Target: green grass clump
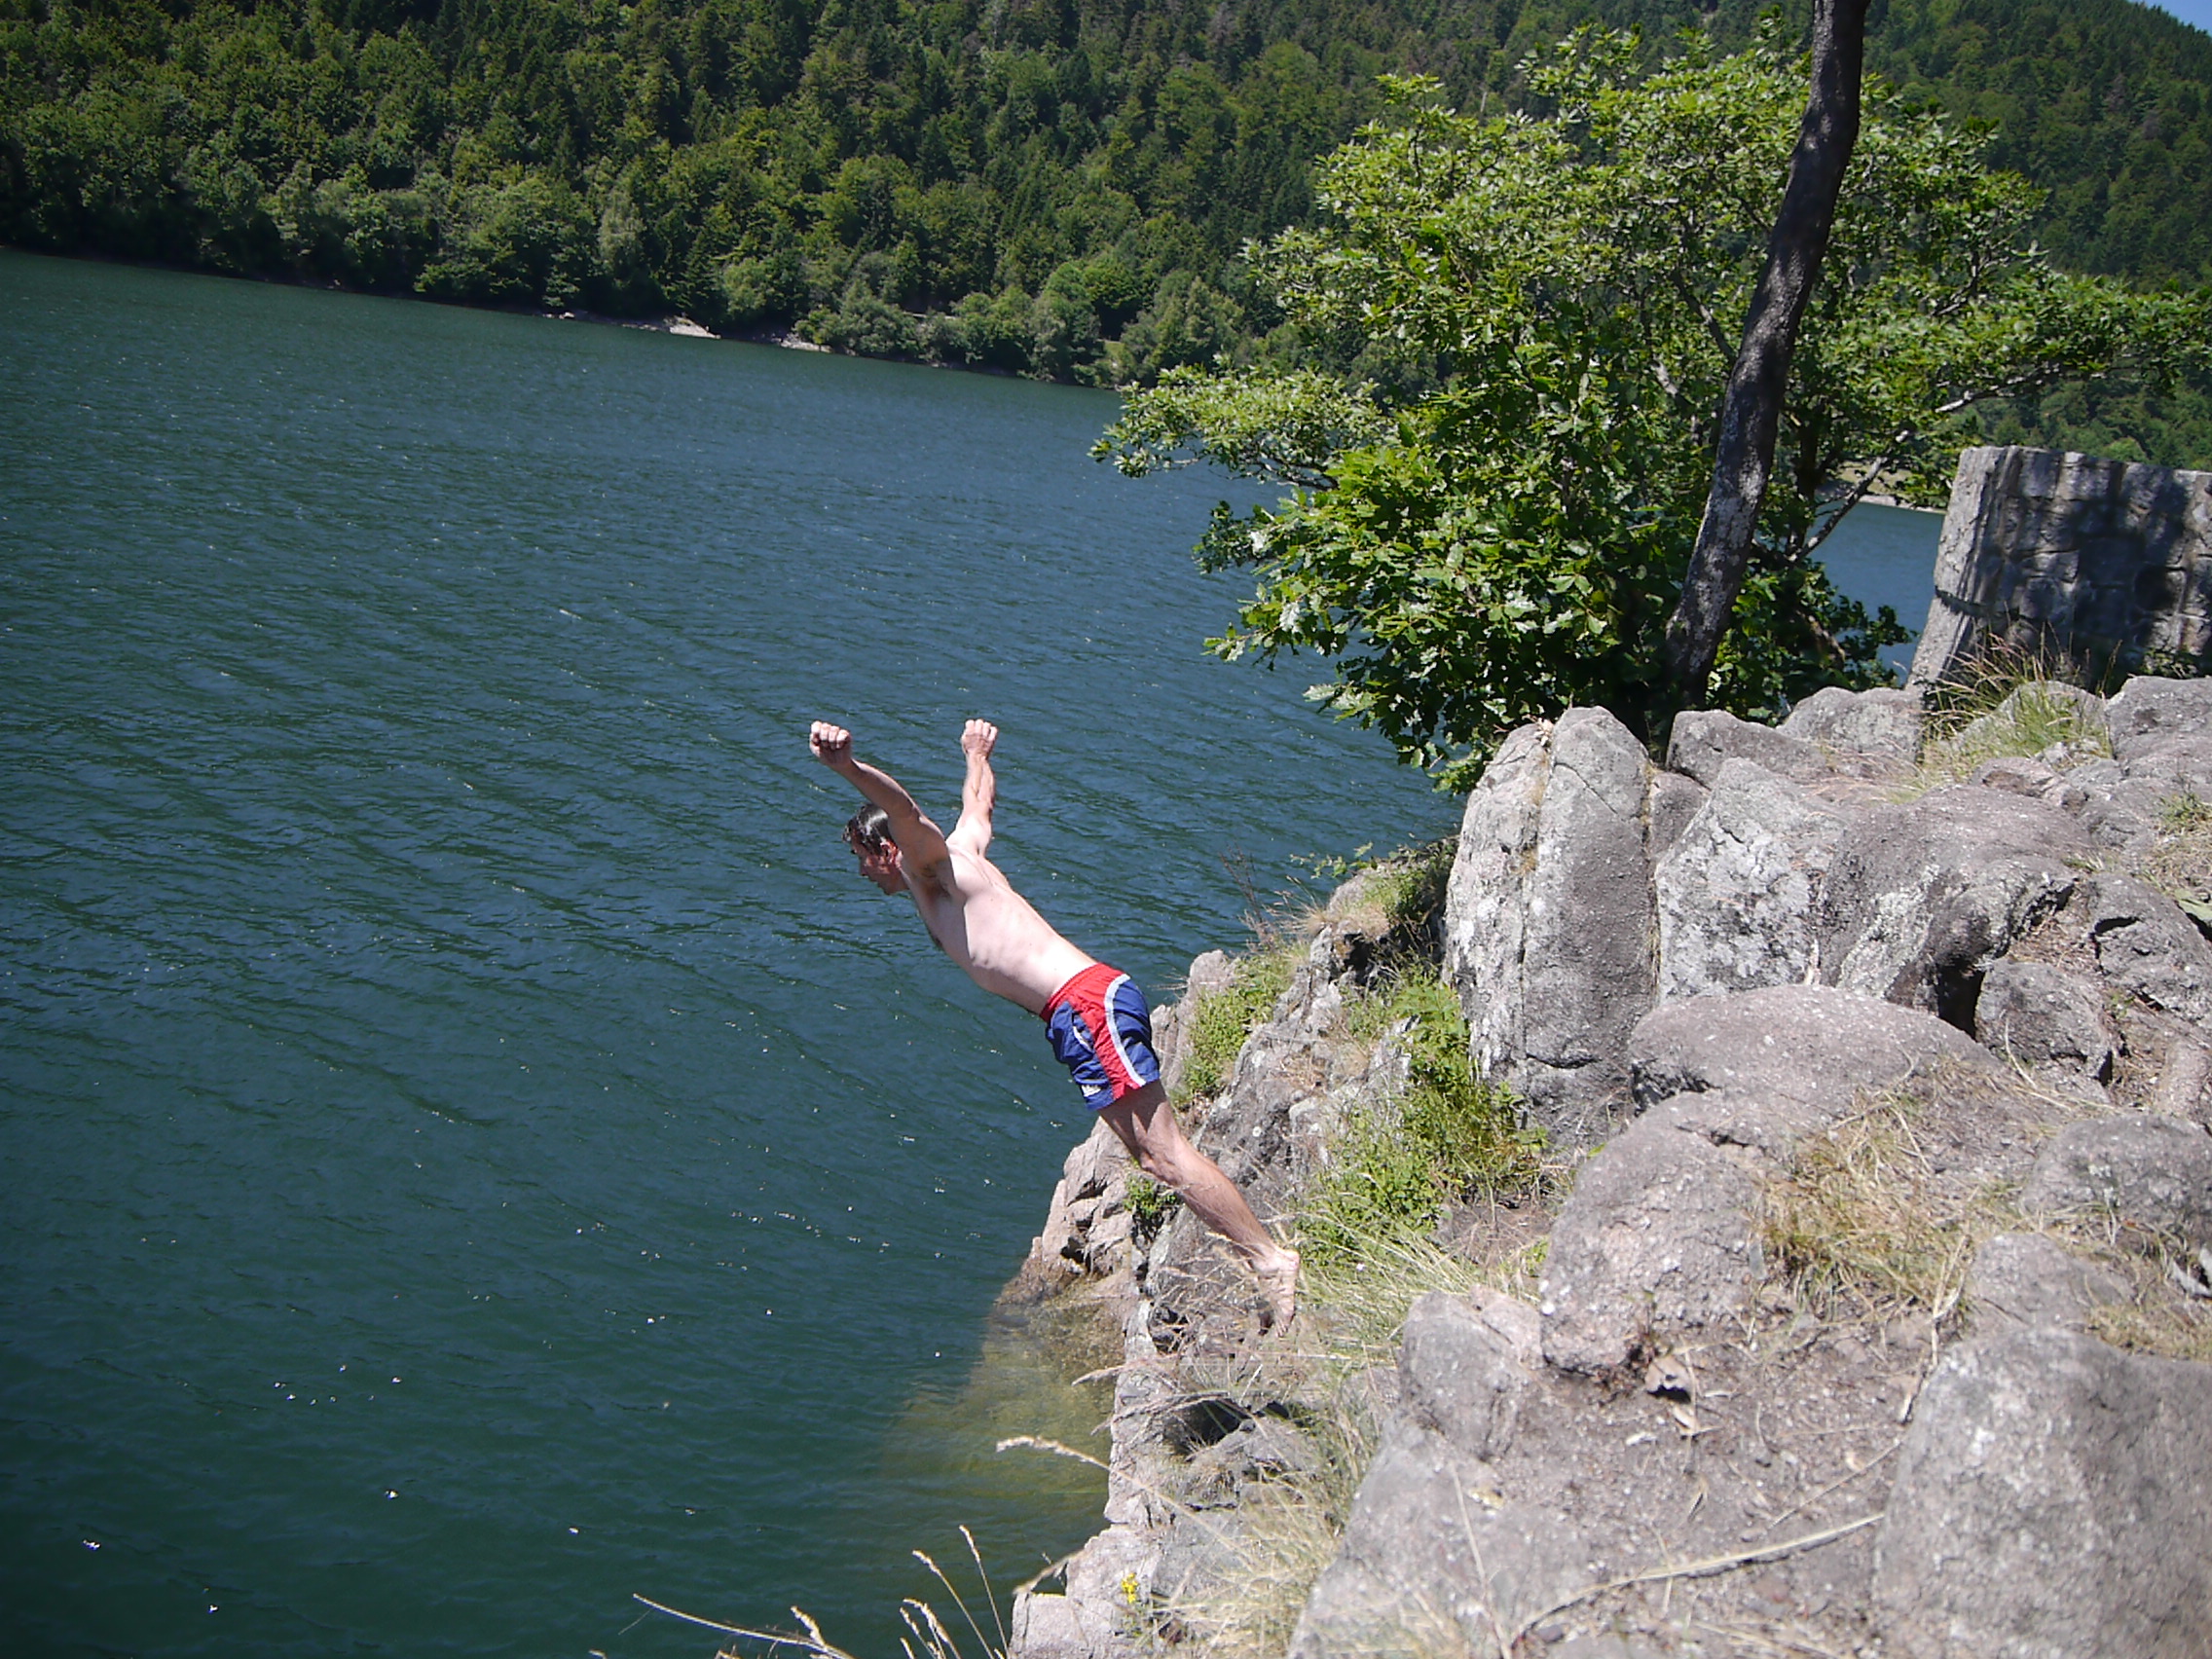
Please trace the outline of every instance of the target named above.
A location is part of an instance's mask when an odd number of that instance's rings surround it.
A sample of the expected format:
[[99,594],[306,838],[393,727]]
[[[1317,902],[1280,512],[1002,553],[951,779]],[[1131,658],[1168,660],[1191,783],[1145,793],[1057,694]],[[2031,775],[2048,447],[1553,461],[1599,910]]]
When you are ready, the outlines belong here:
[[2082,705],[2085,694],[2063,678],[2071,669],[2058,659],[2011,648],[1997,648],[1972,661],[1932,693],[1928,731],[1920,762],[1907,793],[1914,793],[1969,777],[1978,766],[1992,759],[2039,756],[2059,748],[2079,760],[2111,756],[2110,735],[2102,719]]
[[1137,1233],[1148,1235],[1156,1235],[1161,1225],[1182,1200],[1174,1191],[1140,1171],[1131,1171],[1125,1182],[1125,1204]]
[[1452,1199],[1531,1186],[1538,1177],[1542,1133],[1522,1126],[1517,1099],[1510,1090],[1478,1078],[1471,1063],[1466,1023],[1453,991],[1431,970],[1406,972],[1348,1011],[1354,1036],[1393,1038],[1408,1060],[1407,1083],[1395,1099],[1366,1108],[1346,1124],[1332,1152],[1332,1161],[1310,1186],[1300,1220],[1301,1244],[1315,1267],[1325,1269],[1428,1235]]
[[1255,952],[1235,963],[1235,976],[1229,987],[1200,996],[1192,1014],[1192,1053],[1176,1101],[1213,1096],[1227,1083],[1237,1053],[1253,1029],[1263,1021],[1288,985],[1298,953],[1298,947],[1287,944]]
[[1441,905],[1456,849],[1456,837],[1450,837],[1392,856],[1377,876],[1369,896],[1393,927],[1419,927]]

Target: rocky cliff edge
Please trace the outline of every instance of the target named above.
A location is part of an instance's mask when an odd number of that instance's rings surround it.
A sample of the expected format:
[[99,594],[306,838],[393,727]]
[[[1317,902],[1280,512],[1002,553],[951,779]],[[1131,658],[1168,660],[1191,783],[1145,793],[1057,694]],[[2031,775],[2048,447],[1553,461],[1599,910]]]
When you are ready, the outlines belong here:
[[1392,989],[1426,973],[1452,989],[1478,1085],[1509,1089],[1525,1157],[1446,1192],[1430,1233],[1316,1274],[1297,1323],[1265,1341],[1235,1262],[1139,1179],[1102,1129],[1072,1153],[1023,1280],[1031,1292],[1094,1296],[1122,1326],[1105,1530],[1014,1609],[1018,1659],[1107,1659],[1164,1648],[1289,1654],[1827,1655],[1996,1659],[2212,1655],[2212,682],[2133,679],[2112,699],[2030,683],[1976,719],[1932,719],[1917,693],[1822,691],[1772,730],[1714,713],[1682,716],[1659,765],[1607,714],[1582,708],[1510,735],[1472,794],[1443,883],[1410,861],[1351,880],[1302,934],[1244,960],[1202,956],[1158,1032],[1187,1123],[1266,1217],[1294,1232],[1314,1226],[1313,1196],[1387,1138],[1419,1066]]

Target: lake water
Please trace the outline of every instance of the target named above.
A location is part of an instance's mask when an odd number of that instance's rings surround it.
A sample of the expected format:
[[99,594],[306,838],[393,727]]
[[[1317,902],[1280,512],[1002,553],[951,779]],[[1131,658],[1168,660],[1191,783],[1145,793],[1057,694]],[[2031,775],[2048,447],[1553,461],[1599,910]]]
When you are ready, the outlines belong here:
[[[1187,558],[1218,488],[1200,478],[1124,482],[1085,453],[1115,406],[1105,394],[758,348],[0,253],[0,1635],[14,1654],[708,1654],[713,1639],[638,1610],[633,1593],[751,1624],[804,1606],[856,1652],[892,1652],[897,1598],[933,1589],[908,1550],[953,1559],[966,1522],[1003,1584],[1091,1531],[1101,1492],[1078,1464],[990,1449],[1007,1433],[1088,1434],[1105,1403],[1058,1382],[1031,1334],[988,1316],[1087,1119],[1031,1019],[975,990],[929,947],[908,908],[859,882],[836,833],[852,803],[804,752],[804,721],[835,715],[932,805],[956,807],[959,721],[985,713],[1005,726],[998,859],[1071,936],[1164,991],[1196,951],[1237,942],[1248,899],[1285,884],[1294,858],[1443,833],[1456,807],[1300,700],[1305,675],[1221,666],[1198,649],[1239,591]],[[1844,587],[1876,602],[1875,571],[1925,596],[1934,520],[1871,515],[1837,538]]]

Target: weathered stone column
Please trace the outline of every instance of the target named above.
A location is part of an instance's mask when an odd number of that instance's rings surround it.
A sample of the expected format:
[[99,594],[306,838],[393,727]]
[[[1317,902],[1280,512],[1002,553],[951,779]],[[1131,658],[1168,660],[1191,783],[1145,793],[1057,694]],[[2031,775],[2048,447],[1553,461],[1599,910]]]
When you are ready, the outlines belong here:
[[1907,684],[1932,685],[1994,641],[2026,650],[2052,649],[2096,673],[2116,659],[2130,668],[2212,657],[2212,473],[2176,470],[2046,450],[1986,447],[1963,452],[1938,546],[1933,602]]
[[1536,1121],[1572,1143],[1593,1144],[1610,1131],[1608,1106],[1623,1093],[1625,1040],[1653,1002],[1654,945],[1645,819],[1651,769],[1641,743],[1603,709],[1569,709],[1555,724],[1524,726],[1507,739],[1470,798],[1447,898],[1445,967],[1470,1020],[1474,1057],[1481,1070],[1523,1090]]

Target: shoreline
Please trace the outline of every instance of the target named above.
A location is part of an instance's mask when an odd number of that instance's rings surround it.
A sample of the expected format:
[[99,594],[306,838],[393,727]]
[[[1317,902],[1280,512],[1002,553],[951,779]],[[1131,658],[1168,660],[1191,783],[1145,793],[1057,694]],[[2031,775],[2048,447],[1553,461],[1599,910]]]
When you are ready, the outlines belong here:
[[[1119,388],[1088,387],[1076,380],[1041,379],[991,365],[931,361],[919,357],[854,352],[810,341],[788,329],[716,331],[680,313],[649,316],[625,316],[583,309],[552,310],[540,305],[488,303],[421,293],[350,286],[343,282],[266,273],[224,271],[162,260],[130,258],[91,249],[59,250],[0,241],[0,251],[34,258],[93,264],[345,295],[554,321],[568,321],[818,353],[1007,379],[1033,379],[1038,384],[1090,390]],[[918,318],[944,313],[908,313]]]

